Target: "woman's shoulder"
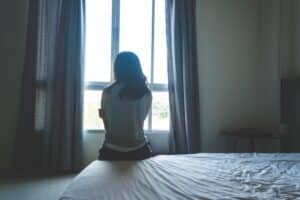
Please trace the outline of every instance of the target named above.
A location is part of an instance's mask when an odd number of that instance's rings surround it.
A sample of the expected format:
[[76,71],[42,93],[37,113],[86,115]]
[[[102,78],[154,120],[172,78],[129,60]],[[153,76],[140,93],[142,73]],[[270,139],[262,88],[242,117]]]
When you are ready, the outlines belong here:
[[114,88],[118,85],[118,82],[115,82],[111,84],[103,89],[103,93],[107,94],[111,93]]

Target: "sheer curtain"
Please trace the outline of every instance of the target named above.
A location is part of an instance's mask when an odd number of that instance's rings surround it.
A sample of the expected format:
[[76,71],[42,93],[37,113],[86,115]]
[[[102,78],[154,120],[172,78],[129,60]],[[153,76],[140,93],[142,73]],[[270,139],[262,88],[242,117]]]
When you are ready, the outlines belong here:
[[22,97],[19,129],[17,133],[15,147],[15,166],[20,168],[32,168],[41,167],[52,170],[79,170],[82,166],[82,127],[83,75],[84,35],[85,4],[84,0],[31,0],[29,6],[29,12],[25,61],[24,65]]
[[167,29],[168,63],[169,90],[171,118],[171,127],[170,142],[171,152],[176,153],[192,153],[200,151],[200,130],[199,126],[200,120],[199,114],[198,73],[196,45],[196,17],[195,13],[196,5],[196,0],[166,0],[166,21]]

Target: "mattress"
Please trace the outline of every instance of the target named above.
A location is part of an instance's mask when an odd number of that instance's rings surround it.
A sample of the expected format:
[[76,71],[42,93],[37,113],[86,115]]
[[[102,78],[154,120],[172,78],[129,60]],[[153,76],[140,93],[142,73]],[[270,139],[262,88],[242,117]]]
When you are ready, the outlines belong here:
[[268,200],[287,199],[300,199],[300,154],[210,154],[202,153],[200,154],[174,155],[163,155],[154,157],[146,160],[133,162],[122,162],[94,161],[81,172],[71,183],[62,194],[60,200],[167,200],[175,200],[224,199],[264,199]]

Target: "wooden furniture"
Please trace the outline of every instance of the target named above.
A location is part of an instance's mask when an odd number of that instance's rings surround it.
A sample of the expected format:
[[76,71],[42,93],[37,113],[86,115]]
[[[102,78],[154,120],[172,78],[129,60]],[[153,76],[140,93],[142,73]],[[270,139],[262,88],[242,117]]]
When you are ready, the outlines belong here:
[[255,147],[255,142],[263,139],[271,142],[273,139],[273,141],[276,140],[279,144],[279,148],[274,148],[273,152],[280,152],[280,139],[279,134],[272,132],[261,131],[257,129],[253,128],[241,128],[239,129],[230,129],[222,131],[222,134],[231,137],[233,140],[233,150],[234,152],[238,152],[238,142],[242,140],[246,140],[249,141],[250,147],[250,152],[255,152],[257,151]]

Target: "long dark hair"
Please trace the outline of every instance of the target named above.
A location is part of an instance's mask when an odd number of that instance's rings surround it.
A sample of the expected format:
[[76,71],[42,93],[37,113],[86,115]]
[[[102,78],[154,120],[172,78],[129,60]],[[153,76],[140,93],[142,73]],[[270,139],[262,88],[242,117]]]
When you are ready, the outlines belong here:
[[120,90],[119,96],[121,99],[123,98],[135,100],[140,98],[150,91],[146,84],[146,78],[144,74],[143,73],[140,61],[137,55],[131,52],[122,52],[118,54],[115,60],[114,65],[114,75],[117,83],[118,82],[122,83],[126,86]]

